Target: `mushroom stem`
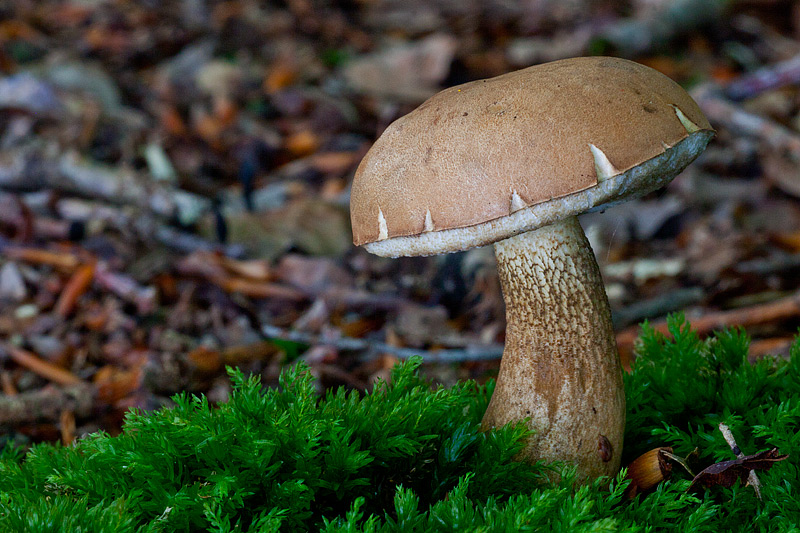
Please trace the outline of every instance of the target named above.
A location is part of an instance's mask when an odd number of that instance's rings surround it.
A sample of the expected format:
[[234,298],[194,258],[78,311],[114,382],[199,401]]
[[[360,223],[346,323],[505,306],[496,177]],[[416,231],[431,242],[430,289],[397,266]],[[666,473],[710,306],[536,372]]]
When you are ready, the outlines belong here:
[[576,217],[571,218],[495,243],[495,250],[506,308],[507,327],[505,348],[494,393],[483,419],[483,428],[499,427],[511,421],[527,420],[528,427],[534,431],[518,458],[527,461],[564,461],[577,465],[579,479],[586,480],[602,475],[615,475],[619,469],[625,420],[625,402],[621,367],[614,338],[609,306],[601,276],[592,250]]

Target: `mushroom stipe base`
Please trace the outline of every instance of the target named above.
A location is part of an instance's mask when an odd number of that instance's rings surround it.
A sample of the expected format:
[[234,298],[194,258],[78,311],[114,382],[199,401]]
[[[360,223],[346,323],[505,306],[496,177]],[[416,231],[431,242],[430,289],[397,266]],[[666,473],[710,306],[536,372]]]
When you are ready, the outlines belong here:
[[569,217],[557,223],[498,242],[494,245],[506,308],[507,327],[505,349],[494,393],[483,420],[483,428],[499,427],[509,422],[524,419],[534,432],[519,458],[523,460],[567,461],[576,464],[580,473],[588,478],[614,474],[619,470],[625,419],[625,404],[621,367],[614,339],[609,306],[594,254],[576,217]]

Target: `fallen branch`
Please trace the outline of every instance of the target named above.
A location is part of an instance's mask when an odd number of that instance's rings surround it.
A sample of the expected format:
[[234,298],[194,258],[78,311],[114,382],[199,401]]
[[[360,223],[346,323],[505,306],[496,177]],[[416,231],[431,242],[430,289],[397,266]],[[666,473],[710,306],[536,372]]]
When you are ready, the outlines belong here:
[[51,157],[32,151],[14,161],[13,165],[0,168],[0,189],[14,191],[44,190],[48,188],[68,194],[75,194],[117,204],[133,205],[146,209],[159,216],[169,218],[176,217],[185,224],[191,224],[210,209],[211,200],[180,189],[168,183],[155,181],[130,169],[120,170],[100,165],[91,165],[84,162],[75,154],[67,154],[59,158]]
[[250,298],[261,299],[278,299],[294,301],[304,301],[307,297],[305,293],[291,287],[269,282],[257,281],[250,280],[243,278],[230,278],[213,278],[209,280],[227,292],[232,293],[238,293]]
[[111,270],[106,262],[100,262],[96,267],[94,279],[96,285],[115,294],[124,300],[134,304],[137,308],[137,312],[141,315],[145,315],[153,312],[156,307],[156,289],[152,286],[142,286],[128,275]]
[[230,257],[240,258],[246,256],[246,251],[243,246],[236,244],[220,244],[214,243],[196,235],[161,225],[155,228],[151,226],[152,232],[143,227],[136,226],[142,236],[153,235],[155,239],[171,249],[184,253],[190,253],[198,251],[219,251]]
[[607,27],[600,33],[600,37],[611,43],[622,56],[634,56],[646,54],[655,48],[661,47],[676,37],[714,22],[724,15],[728,3],[723,0],[672,0],[674,1],[658,3],[664,7],[655,9],[643,16],[625,18]]
[[[738,446],[733,435],[728,426],[721,422],[718,427],[729,446],[738,459],[742,459],[745,455]],[[750,470],[748,477],[748,484],[752,486],[758,499],[762,500],[761,491],[761,484],[754,470]]]
[[625,327],[649,318],[662,316],[695,304],[702,300],[705,292],[699,287],[688,287],[667,292],[654,298],[638,301],[612,312],[612,320],[616,328]]
[[47,265],[54,268],[71,272],[80,265],[80,259],[74,254],[63,252],[55,252],[31,247],[7,246],[2,249],[2,253],[5,257],[31,264]]
[[451,349],[429,350],[391,346],[386,343],[349,337],[332,337],[285,329],[270,325],[263,325],[261,329],[263,335],[270,338],[310,345],[332,346],[338,350],[344,351],[363,352],[361,358],[364,362],[388,353],[400,359],[408,359],[414,356],[422,356],[426,363],[454,363],[458,362],[496,360],[501,358],[503,351],[503,346],[494,344],[488,345],[469,346],[463,349]]
[[55,383],[63,385],[75,385],[85,383],[78,376],[67,370],[42,359],[34,354],[6,343],[0,343],[0,351],[5,352],[13,361],[38,375]]
[[[732,310],[713,312],[698,317],[688,317],[693,330],[699,335],[706,335],[713,330],[736,326],[751,326],[788,318],[800,315],[800,290],[789,296],[770,302]],[[641,332],[638,325],[624,329],[617,334],[617,344],[624,367],[633,360],[633,351],[635,342]],[[651,328],[663,334],[668,334],[667,320],[660,320],[649,323]]]
[[22,393],[12,396],[0,396],[0,425],[29,423],[43,420],[55,422],[60,420],[63,412],[68,411],[79,417],[85,417],[91,415],[94,405],[94,388],[88,384],[83,383],[64,388],[50,385],[38,390]]
[[800,161],[800,136],[791,130],[767,118],[746,111],[726,99],[724,93],[716,86],[712,84],[704,84],[691,91],[692,96],[706,115],[709,121],[719,127],[723,127],[738,134],[736,135],[756,137],[770,148],[786,152],[793,161]]
[[124,234],[134,234],[145,242],[155,240],[176,251],[184,253],[191,253],[199,251],[218,251],[229,257],[239,258],[245,256],[245,247],[237,244],[221,244],[210,241],[200,236],[165,225],[148,210],[129,206],[115,206],[103,204],[79,198],[62,198],[57,204],[56,209],[61,216],[69,221],[84,223],[89,233],[97,231],[97,227],[107,225]]
[[751,73],[743,75],[729,84],[725,89],[725,95],[730,99],[737,102],[751,98],[767,91],[800,82],[800,54],[784,61],[761,68]]
[[321,298],[331,308],[335,308],[340,307],[349,309],[356,308],[368,308],[385,311],[392,311],[397,309],[403,305],[408,303],[408,300],[393,294],[379,293],[377,294],[362,290],[346,287],[332,286],[316,294],[309,294],[312,296]]
[[93,280],[95,272],[95,263],[89,263],[78,268],[64,287],[55,306],[56,313],[62,317],[66,317],[72,314],[79,298],[87,291]]
[[751,341],[748,352],[748,361],[754,362],[769,355],[780,357],[788,358],[791,348],[795,341],[793,337],[779,337],[775,338],[760,339]]

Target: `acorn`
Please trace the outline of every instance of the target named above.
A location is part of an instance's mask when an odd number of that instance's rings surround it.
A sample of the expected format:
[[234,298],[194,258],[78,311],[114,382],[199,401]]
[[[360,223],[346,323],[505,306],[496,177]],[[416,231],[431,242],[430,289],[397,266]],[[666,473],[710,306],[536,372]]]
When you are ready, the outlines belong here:
[[671,477],[672,465],[668,460],[668,456],[664,452],[672,455],[673,449],[670,447],[659,447],[644,453],[628,465],[626,479],[630,479],[631,483],[626,490],[626,496],[630,499],[634,498],[637,494],[650,491],[661,482]]

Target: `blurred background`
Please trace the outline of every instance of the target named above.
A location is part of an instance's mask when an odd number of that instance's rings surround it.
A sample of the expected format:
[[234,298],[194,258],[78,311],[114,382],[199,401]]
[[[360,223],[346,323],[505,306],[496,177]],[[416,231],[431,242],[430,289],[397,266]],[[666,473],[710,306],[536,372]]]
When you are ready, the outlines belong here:
[[602,54],[630,58],[657,69],[689,89],[719,133],[705,153],[664,191],[581,219],[600,263],[612,307],[623,364],[632,364],[639,323],[647,318],[659,329],[668,313],[684,309],[701,336],[717,326],[744,325],[753,338],[751,358],[786,354],[800,321],[800,2],[784,0],[348,0],[222,1],[197,0],[2,0],[0,10],[0,441],[68,441],[99,428],[116,434],[127,408],[153,409],[169,403],[170,395],[186,390],[224,401],[230,389],[224,366],[237,365],[275,386],[281,367],[301,359],[310,365],[321,390],[339,385],[366,390],[399,360],[418,353],[426,357],[425,372],[441,384],[469,378],[484,381],[496,374],[504,336],[504,310],[491,247],[434,258],[380,259],[352,246],[348,211],[350,182],[358,162],[387,125],[445,87],[567,57]]

